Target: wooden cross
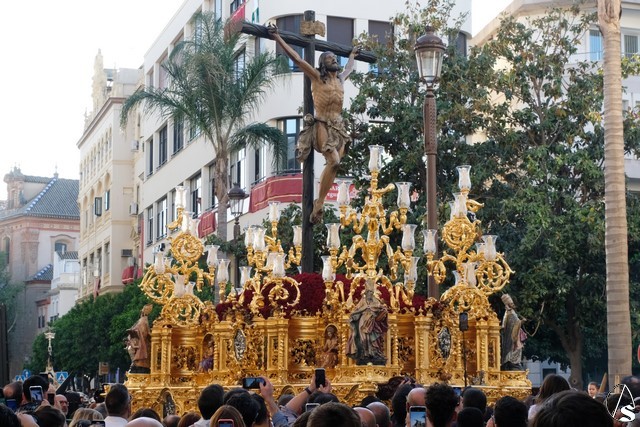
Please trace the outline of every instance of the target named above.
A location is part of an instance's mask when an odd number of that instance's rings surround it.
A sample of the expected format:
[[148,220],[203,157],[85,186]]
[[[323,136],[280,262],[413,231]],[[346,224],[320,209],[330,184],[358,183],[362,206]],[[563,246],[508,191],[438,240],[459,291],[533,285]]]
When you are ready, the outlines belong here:
[[[315,39],[316,34],[324,36],[324,24],[315,20],[315,11],[305,11],[299,34],[285,31],[279,31],[281,38],[289,44],[304,47],[304,60],[315,68],[315,51],[330,51],[339,56],[348,57],[354,47]],[[310,220],[310,215],[313,209],[314,193],[314,152],[313,148],[303,164],[302,219],[302,258],[301,262],[302,272],[314,272],[313,252],[314,248],[313,235],[313,225]],[[303,93],[303,116],[307,114],[314,115],[314,108],[311,90],[311,80],[305,75]],[[240,32],[262,38],[272,39],[266,26],[259,25],[243,22]],[[369,63],[376,63],[377,57],[371,52],[361,51],[354,59]]]

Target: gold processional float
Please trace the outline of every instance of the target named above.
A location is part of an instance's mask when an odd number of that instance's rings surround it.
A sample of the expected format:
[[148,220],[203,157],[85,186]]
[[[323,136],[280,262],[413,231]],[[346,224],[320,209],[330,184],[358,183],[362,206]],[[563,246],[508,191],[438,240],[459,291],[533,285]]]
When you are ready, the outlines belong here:
[[[349,206],[349,181],[339,181],[340,223],[326,224],[329,253],[323,257],[322,280],[302,280],[303,284],[284,272],[301,261],[301,228],[294,227],[293,247],[286,252],[278,237],[279,203],[269,204],[270,235],[264,227],[253,226],[246,229],[247,266],[241,267],[239,288],[229,288],[229,259],[218,259],[217,246],[206,247],[197,236],[197,223],[184,208],[184,188],[178,186],[178,219],[167,227],[178,232],[170,241],[170,256],[158,251],[154,264],[148,267],[140,286],[149,298],[163,308],[151,327],[148,366],[132,366],[125,382],[132,395],[134,408],[151,407],[161,413],[181,413],[197,409],[196,402],[202,388],[215,382],[227,388],[239,387],[243,377],[267,376],[274,385],[276,395],[301,392],[309,383],[316,367],[324,367],[335,393],[344,403],[355,404],[395,376],[411,376],[419,383],[446,382],[453,386],[481,386],[491,402],[506,394],[522,398],[530,395],[531,385],[524,370],[501,370],[501,324],[487,297],[505,288],[512,272],[501,253],[496,252],[495,236],[481,234],[480,223],[473,214],[483,205],[469,198],[469,166],[458,167],[460,192],[455,195],[450,218],[442,229],[443,254],[437,258],[436,230],[423,230],[426,271],[440,285],[451,271],[456,282],[437,299],[414,295],[420,257],[415,250],[415,224],[406,224],[410,200],[410,183],[403,182],[378,188],[381,146],[370,146],[370,185],[363,209],[359,213]],[[219,304],[199,299],[192,290],[218,286]],[[397,210],[388,213],[382,202],[383,196],[397,188]],[[355,235],[349,248],[340,246],[340,227],[351,227]],[[389,242],[392,233],[402,233],[401,244],[394,251]],[[206,253],[208,272],[198,268],[198,260]],[[336,270],[343,266],[346,274],[336,279]]]

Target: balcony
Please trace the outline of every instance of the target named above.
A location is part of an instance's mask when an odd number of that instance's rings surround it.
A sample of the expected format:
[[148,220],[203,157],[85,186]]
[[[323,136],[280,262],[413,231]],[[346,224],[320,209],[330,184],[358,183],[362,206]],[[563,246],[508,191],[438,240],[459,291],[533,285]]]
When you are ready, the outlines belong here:
[[250,196],[249,212],[256,212],[268,207],[269,202],[274,201],[278,201],[286,204],[293,203],[301,203],[302,199],[302,173],[293,173],[291,174],[284,174],[270,177],[258,183],[251,189]]

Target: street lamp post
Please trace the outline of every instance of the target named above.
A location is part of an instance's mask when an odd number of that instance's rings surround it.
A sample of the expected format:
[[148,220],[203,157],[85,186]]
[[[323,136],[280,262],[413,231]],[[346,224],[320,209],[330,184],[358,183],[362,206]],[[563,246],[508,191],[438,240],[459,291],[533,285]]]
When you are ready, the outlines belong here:
[[[424,132],[426,164],[427,227],[431,230],[437,230],[437,216],[436,161],[437,147],[436,124],[436,113],[435,86],[440,76],[445,47],[441,39],[434,33],[432,28],[428,26],[426,34],[419,37],[415,45],[415,51],[420,78],[426,83],[427,90],[423,107]],[[428,290],[428,297],[439,298],[439,292],[433,277],[429,275]]]
[[[238,183],[234,183],[228,194],[228,197],[230,201],[230,210],[235,219],[234,226],[233,235],[235,242],[239,239],[241,232],[239,221],[239,217],[243,212],[244,199],[248,196]],[[235,277],[236,286],[239,279],[239,263],[236,256],[235,262],[236,270]]]

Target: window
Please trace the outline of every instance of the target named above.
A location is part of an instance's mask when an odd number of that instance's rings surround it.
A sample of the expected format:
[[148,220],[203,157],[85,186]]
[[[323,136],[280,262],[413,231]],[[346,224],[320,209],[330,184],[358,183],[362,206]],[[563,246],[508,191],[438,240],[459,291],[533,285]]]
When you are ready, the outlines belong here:
[[464,33],[460,32],[458,32],[456,38],[450,41],[451,44],[454,44],[456,54],[465,57],[467,56],[467,37]]
[[245,176],[244,171],[245,167],[246,149],[244,148],[231,154],[230,159],[230,171],[231,183],[238,183],[241,188],[245,188]]
[[148,73],[147,78],[147,86],[152,87],[152,88],[155,87],[154,82],[154,74],[153,69]]
[[243,48],[236,56],[234,59],[234,75],[236,80],[240,79],[244,71],[245,67],[245,49]]
[[210,166],[209,167],[209,172],[210,182],[209,182],[211,206],[209,207],[213,208],[218,205],[218,200],[216,196],[215,179],[216,178],[215,173],[215,163]]
[[170,220],[171,222],[175,221],[177,217],[176,198],[177,197],[175,189],[171,191],[171,208],[170,213],[171,211],[171,216]]
[[159,150],[158,154],[159,158],[158,161],[160,167],[165,164],[167,160],[167,126],[165,125],[159,132]]
[[285,163],[279,166],[281,170],[290,171],[298,171],[301,169],[295,155],[297,140],[300,129],[300,124],[301,120],[298,118],[288,118],[286,119],[279,120],[279,127],[287,139],[287,157]]
[[168,60],[166,55],[159,61],[158,65],[159,77],[158,89],[165,89],[167,86],[168,75],[167,71],[164,67],[164,63]]
[[[393,41],[393,28],[390,22],[376,21],[368,21],[368,34],[370,38],[376,40],[378,44],[385,45]],[[379,67],[377,63],[371,63],[369,69],[377,75],[380,74]]]
[[178,151],[182,150],[184,143],[184,128],[183,121],[182,120],[178,121],[174,121],[173,134],[173,154],[177,153]]
[[104,269],[105,275],[111,274],[110,273],[110,243],[108,242],[106,243],[105,244],[105,252]]
[[638,36],[634,35],[624,35],[624,54],[626,57],[630,57],[638,53]]
[[232,0],[230,6],[230,10],[231,16],[244,2],[244,0]]
[[153,151],[153,141],[151,138],[147,143],[147,148],[146,152],[147,156],[147,176],[148,176],[152,175],[154,170]]
[[192,124],[190,124],[189,129],[189,139],[192,140],[199,136],[201,132],[200,128],[196,125]]
[[201,175],[199,174],[191,180],[191,205],[193,217],[197,217],[202,212],[201,201]]
[[[353,19],[338,17],[333,17],[329,16],[327,19],[327,40],[336,43],[347,46],[352,46],[354,35],[354,28]],[[342,67],[346,65],[348,58],[339,56],[339,62]]]
[[368,31],[369,37],[376,40],[378,44],[383,45],[388,43],[393,40],[393,28],[390,22],[376,21],[372,20],[368,22]]
[[146,241],[147,245],[149,245],[153,243],[153,229],[154,221],[153,208],[151,207],[147,209],[147,237]]
[[156,236],[159,238],[164,238],[167,233],[167,201],[166,197],[162,199],[157,203],[157,218],[156,227],[157,225]]
[[110,209],[110,190],[107,190],[104,195],[104,210],[107,211]]
[[215,0],[214,11],[215,15],[218,20],[221,20],[222,18],[222,6],[223,0]]
[[[302,19],[302,15],[291,15],[276,19],[276,24],[279,30],[293,32],[298,34],[300,30],[300,26]],[[289,68],[293,71],[300,71],[299,69],[293,62],[285,53],[283,49],[278,45],[276,45],[276,55],[283,55],[288,58]],[[303,48],[299,46],[291,46],[302,58],[304,54]]]
[[265,178],[267,169],[267,156],[266,154],[267,146],[264,144],[257,148],[254,152],[254,182],[258,182]]
[[66,243],[62,241],[56,241],[54,245],[54,251],[59,253],[63,254],[67,252],[67,243]]

